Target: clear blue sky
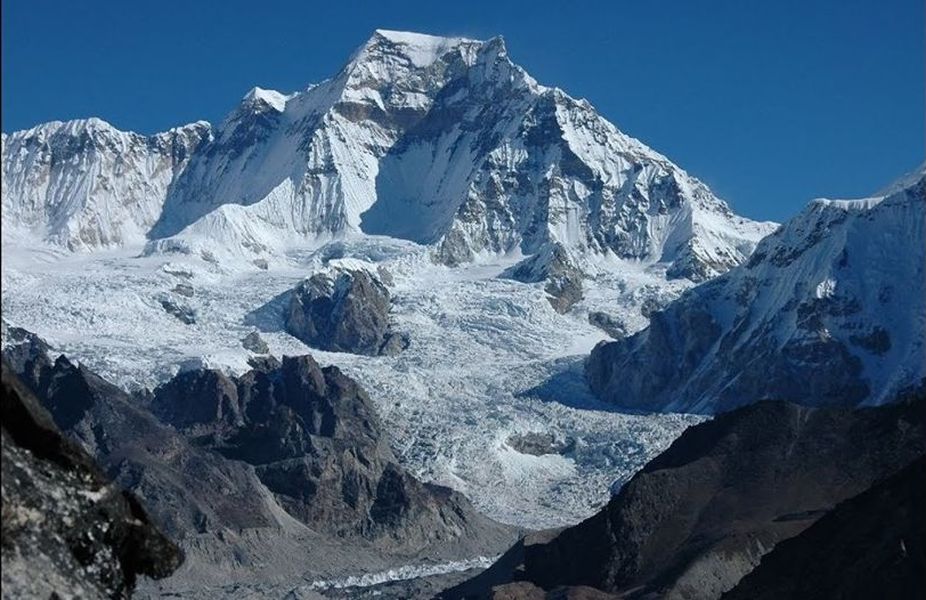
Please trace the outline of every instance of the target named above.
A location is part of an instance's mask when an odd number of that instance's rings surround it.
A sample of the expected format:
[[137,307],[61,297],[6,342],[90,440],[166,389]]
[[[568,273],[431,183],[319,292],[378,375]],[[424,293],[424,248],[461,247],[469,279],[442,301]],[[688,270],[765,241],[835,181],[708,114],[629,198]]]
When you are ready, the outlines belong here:
[[53,119],[98,116],[123,129],[149,133],[201,118],[215,123],[254,85],[290,92],[333,75],[375,27],[484,38],[503,34],[512,58],[543,83],[561,87],[573,96],[586,98],[621,129],[647,143],[711,185],[740,212],[754,218],[783,220],[815,196],[852,197],[869,194],[924,160],[924,0],[616,0],[601,2],[392,2],[240,0],[75,1],[2,0],[2,130],[8,132]]

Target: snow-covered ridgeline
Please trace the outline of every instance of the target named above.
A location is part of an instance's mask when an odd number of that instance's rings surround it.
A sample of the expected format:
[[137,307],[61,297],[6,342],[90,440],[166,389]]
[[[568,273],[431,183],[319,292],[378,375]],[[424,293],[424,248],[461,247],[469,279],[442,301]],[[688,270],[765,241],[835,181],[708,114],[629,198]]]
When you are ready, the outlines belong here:
[[212,133],[202,124],[148,138],[118,131],[98,120],[49,125],[4,137],[4,220],[30,230],[35,238],[78,249],[136,243],[150,237],[149,253],[172,252],[249,257],[281,254],[289,244],[317,244],[343,235],[380,234],[434,245],[436,258],[448,264],[467,262],[485,253],[535,253],[548,243],[562,244],[571,253],[609,253],[624,258],[672,264],[669,275],[702,280],[741,262],[771,226],[737,217],[701,183],[661,155],[616,129],[586,102],[540,84],[510,60],[502,38],[481,41],[378,30],[333,78],[291,95],[255,87]]
[[209,123],[198,122],[149,137],[118,130],[100,119],[92,118],[65,122],[53,122],[3,136],[2,157],[2,213],[4,242],[15,241],[25,244],[46,241],[73,250],[91,250],[143,243],[149,230],[158,218],[170,184],[183,169],[191,157],[212,135]]

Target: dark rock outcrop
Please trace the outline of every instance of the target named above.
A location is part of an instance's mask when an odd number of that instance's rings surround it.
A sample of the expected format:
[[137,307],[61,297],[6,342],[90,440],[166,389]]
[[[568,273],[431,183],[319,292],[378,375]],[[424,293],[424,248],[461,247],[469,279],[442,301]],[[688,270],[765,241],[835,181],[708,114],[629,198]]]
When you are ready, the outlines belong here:
[[191,307],[178,300],[170,295],[163,295],[159,300],[162,307],[167,313],[173,316],[185,324],[189,325],[196,323],[196,311]]
[[713,420],[690,428],[665,451],[634,476],[600,513],[569,529],[526,538],[479,578],[445,594],[447,598],[485,595],[487,589],[511,581],[527,581],[547,591],[562,586],[588,586],[627,597],[714,598],[729,590],[777,544],[802,532],[838,503],[857,494],[922,454],[926,448],[926,396],[884,407],[858,410],[806,408],[780,402],[761,402],[718,416]]
[[546,245],[536,254],[518,263],[504,272],[503,277],[526,283],[546,282],[544,290],[548,295],[548,300],[553,308],[560,313],[565,313],[583,298],[583,283],[584,275],[562,244],[553,243]]
[[174,293],[184,297],[191,298],[195,295],[195,288],[191,284],[183,282],[179,282],[170,290]]
[[286,330],[308,345],[324,350],[368,355],[395,354],[408,346],[408,339],[391,330],[389,316],[391,298],[388,290],[382,282],[366,270],[317,273],[303,282],[292,291],[284,317]]
[[626,325],[620,320],[607,313],[599,311],[594,311],[589,313],[588,318],[588,322],[592,325],[599,328],[607,334],[613,339],[620,340],[627,336]]
[[488,597],[492,600],[616,600],[620,597],[585,586],[562,586],[550,591],[546,591],[529,582],[517,582],[501,585],[492,589]]
[[897,474],[880,482],[861,494],[843,502],[798,536],[783,542],[763,558],[759,566],[745,577],[732,591],[723,596],[724,600],[823,600],[834,598],[857,600],[877,598],[916,599],[926,597],[926,498],[926,458],[922,457]]
[[46,410],[13,372],[5,359],[2,369],[2,580],[4,598],[60,597],[123,598],[130,596],[139,575],[161,579],[173,572],[183,560],[181,551],[152,524],[137,498],[111,484],[92,459],[76,444],[63,437]]
[[[252,465],[258,477],[289,513],[316,530],[339,536],[358,536],[401,548],[422,548],[429,543],[482,528],[491,529],[493,523],[477,515],[465,498],[449,489],[416,481],[395,462],[373,405],[361,387],[335,367],[321,368],[310,356],[284,357],[280,365],[255,369],[235,379],[214,371],[195,371],[182,374],[154,391],[153,410],[169,423],[197,438],[201,444],[228,458]],[[191,406],[199,406],[203,409],[191,411]]]
[[[116,483],[144,498],[155,522],[176,540],[189,533],[200,533],[226,527],[237,529],[272,526],[277,522],[263,498],[261,483],[252,470],[201,448],[169,426],[165,425],[124,391],[106,381],[83,365],[76,365],[63,356],[53,360],[49,357],[47,343],[31,334],[24,343],[7,343],[3,351],[5,358],[16,357],[18,361],[13,367],[25,384],[39,399],[60,428],[94,457]],[[197,415],[201,408],[193,404],[183,416]]]
[[228,582],[229,578],[248,582],[256,576],[287,577],[351,574],[365,568],[385,569],[418,560],[423,552],[442,561],[499,551],[513,540],[516,531],[479,515],[464,497],[447,488],[420,482],[397,465],[369,399],[357,384],[334,368],[321,369],[310,357],[286,358],[260,357],[253,370],[237,378],[209,370],[184,372],[153,392],[133,398],[84,367],[61,357],[51,361],[46,344],[32,335],[17,344],[5,334],[4,355],[17,356],[27,384],[50,410],[58,424],[67,423],[67,434],[94,455],[116,482],[144,498],[154,521],[181,543],[189,558],[183,568],[160,588],[165,593]]
[[536,432],[528,432],[520,434],[514,434],[508,437],[507,442],[510,447],[520,453],[529,455],[540,456],[548,454],[561,454],[566,452],[574,447],[575,441],[571,439],[567,439],[559,438],[552,433]]

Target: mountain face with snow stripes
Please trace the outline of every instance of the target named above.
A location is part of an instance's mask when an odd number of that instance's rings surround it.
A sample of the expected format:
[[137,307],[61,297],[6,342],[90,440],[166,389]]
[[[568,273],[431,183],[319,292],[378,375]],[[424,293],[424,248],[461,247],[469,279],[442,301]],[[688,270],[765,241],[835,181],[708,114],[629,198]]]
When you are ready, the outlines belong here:
[[885,403],[904,390],[924,385],[926,366],[926,164],[883,196],[853,201],[817,200],[759,244],[748,262],[711,281],[689,290],[664,310],[653,315],[648,328],[622,341],[598,344],[589,359],[585,370],[592,389],[602,398],[628,408],[712,413],[766,398],[821,405],[875,405]]
[[170,184],[182,172],[190,158],[212,136],[209,123],[199,122],[148,137],[120,131],[100,119],[91,118],[66,122],[51,122],[2,137],[2,213],[4,242],[14,240],[26,243],[37,239],[73,250],[88,250],[143,243],[149,230],[159,217]]
[[434,259],[450,266],[471,261],[482,255],[515,252],[531,255],[554,243],[577,255],[588,253],[665,264],[668,276],[704,280],[742,262],[773,225],[739,218],[703,184],[662,156],[617,129],[586,102],[540,84],[510,60],[502,38],[480,41],[378,30],[333,78],[291,95],[254,88],[218,127],[198,123],[149,137],[118,131],[99,120],[53,123],[3,137],[3,219],[24,243],[40,240],[82,251],[148,241],[147,253],[209,251],[251,258],[279,253],[290,244],[319,243],[337,237],[370,234],[406,239],[432,246]]

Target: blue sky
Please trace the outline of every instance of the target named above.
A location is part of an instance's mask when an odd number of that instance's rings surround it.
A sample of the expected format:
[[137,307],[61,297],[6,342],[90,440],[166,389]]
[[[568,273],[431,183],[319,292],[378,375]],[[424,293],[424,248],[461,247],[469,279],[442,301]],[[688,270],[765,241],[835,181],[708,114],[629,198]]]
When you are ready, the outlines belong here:
[[924,160],[924,4],[922,0],[690,0],[613,0],[609,2],[322,2],[162,0],[156,2],[4,0],[2,4],[2,130],[8,132],[49,120],[98,116],[123,129],[149,133],[200,118],[216,122],[254,85],[288,92],[333,75],[375,27],[484,38],[503,34],[511,57],[539,80],[586,98],[619,127],[661,152],[709,184],[739,212],[753,218],[781,220],[797,212],[812,196],[855,197],[870,194]]

